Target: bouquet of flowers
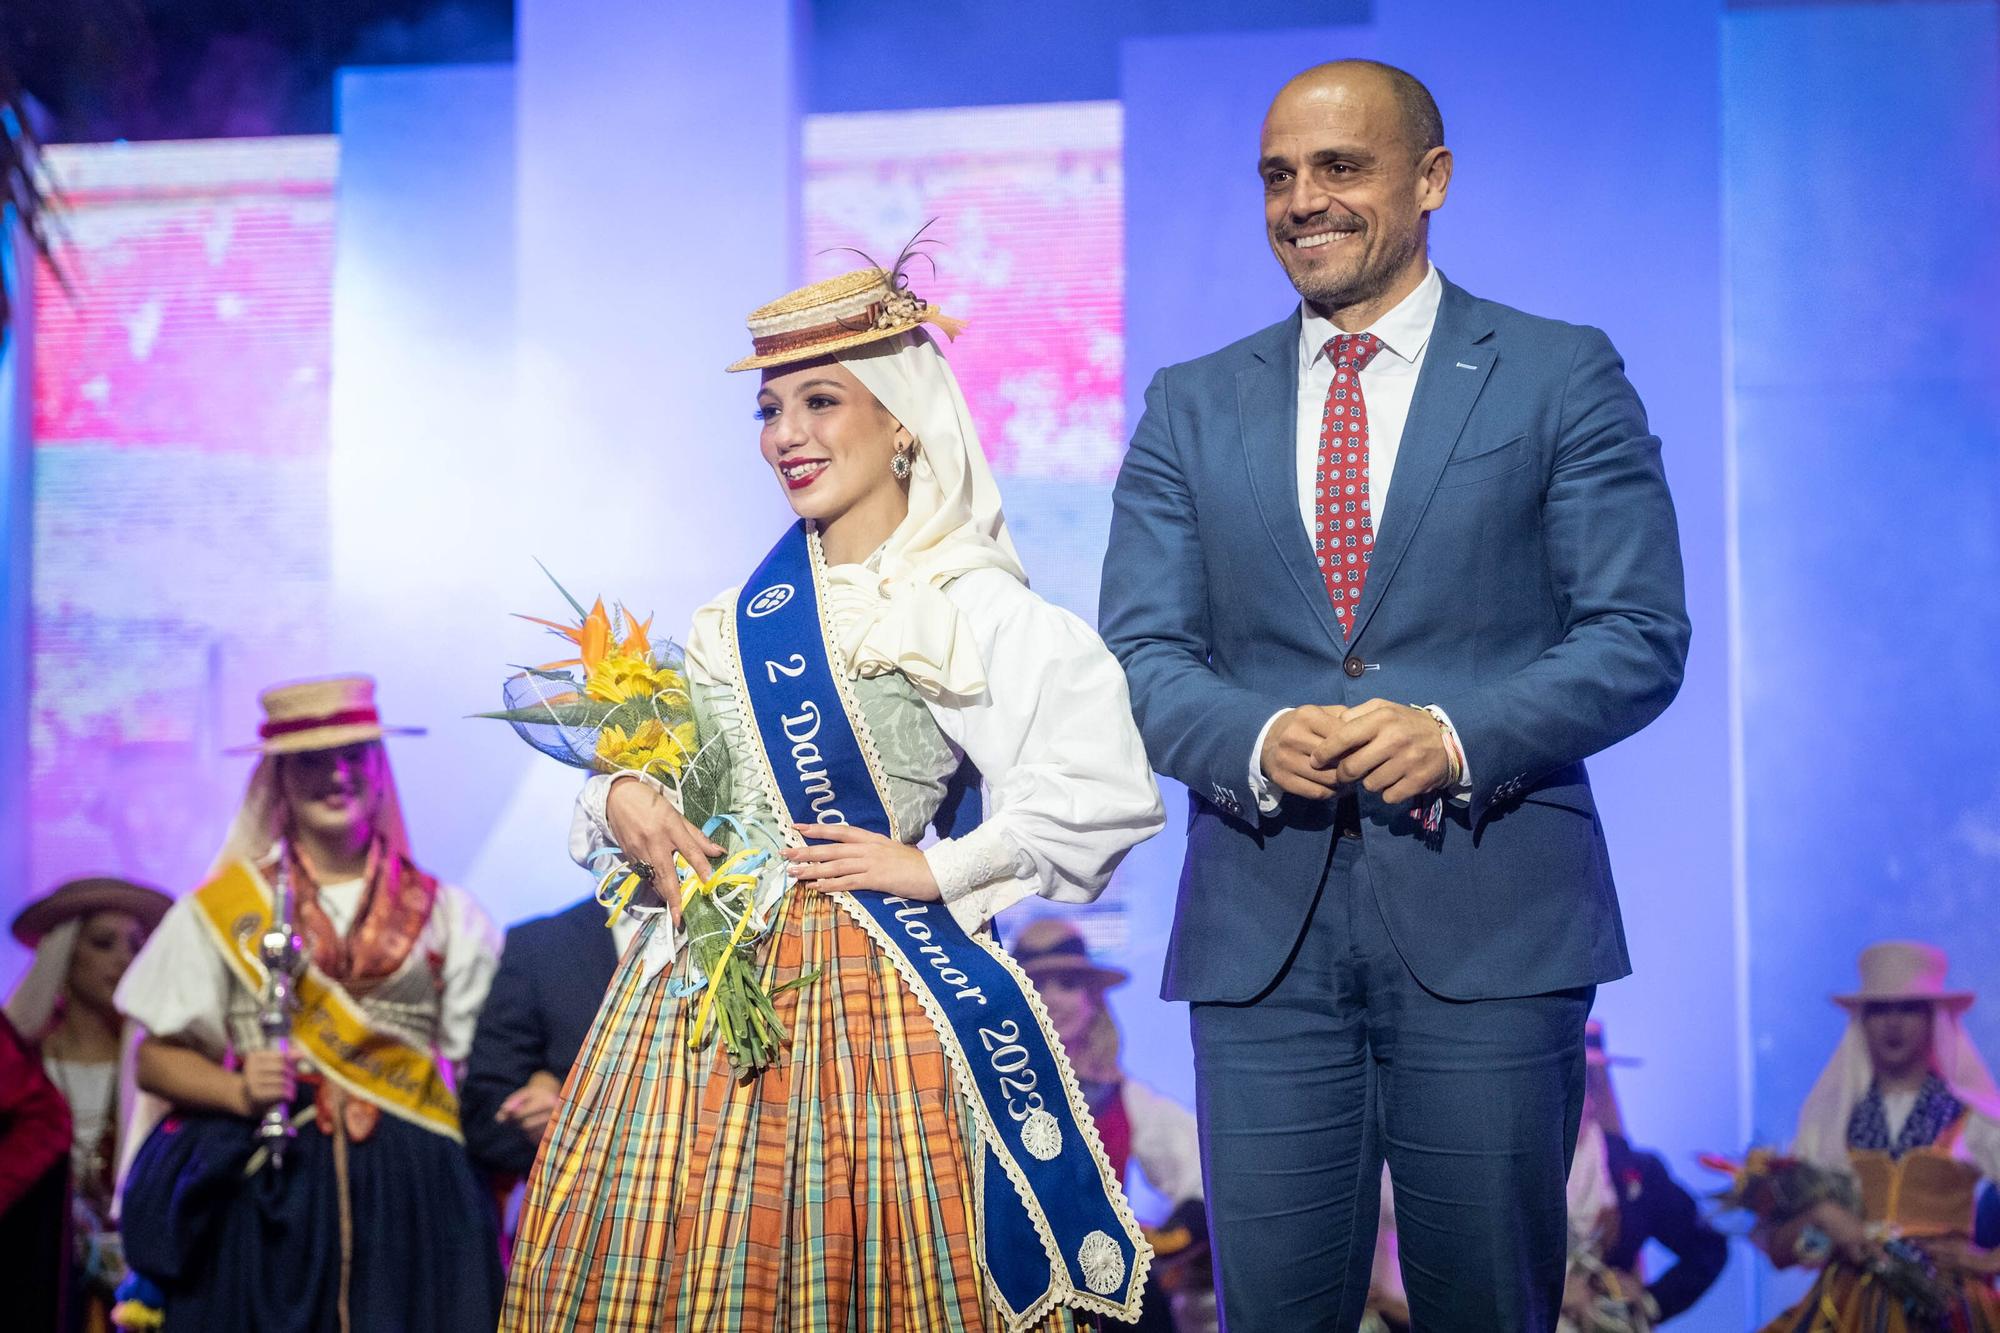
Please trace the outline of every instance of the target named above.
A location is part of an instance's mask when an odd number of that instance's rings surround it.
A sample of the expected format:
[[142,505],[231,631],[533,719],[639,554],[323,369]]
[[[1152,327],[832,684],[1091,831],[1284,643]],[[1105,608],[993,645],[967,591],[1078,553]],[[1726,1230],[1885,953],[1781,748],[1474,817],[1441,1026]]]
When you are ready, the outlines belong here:
[[[1823,1203],[1832,1203],[1859,1217],[1864,1212],[1858,1183],[1850,1174],[1761,1148],[1750,1151],[1741,1163],[1708,1153],[1699,1157],[1704,1166],[1729,1175],[1732,1183],[1712,1196],[1724,1210],[1749,1212],[1760,1230],[1780,1227]],[[1918,1245],[1894,1235],[1878,1238],[1878,1250],[1864,1266],[1899,1302],[1908,1318],[1919,1327],[1937,1327],[1948,1311],[1951,1298],[1930,1256]]]
[[[705,879],[676,856],[672,884],[653,885],[659,895],[675,894],[696,972],[683,994],[703,992],[689,1041],[698,1050],[719,1033],[732,1066],[747,1077],[772,1063],[787,1035],[757,974],[755,951],[764,927],[754,901],[764,876],[784,873],[772,850],[775,838],[758,838],[729,812],[728,756],[718,736],[701,740],[678,644],[650,641],[651,620],[640,621],[622,606],[608,613],[600,597],[588,611],[557,582],[556,586],[578,617],[572,625],[522,615],[570,642],[578,656],[519,670],[503,683],[503,709],[476,715],[508,722],[534,748],[570,766],[596,773],[641,773],[666,788],[686,819],[725,847],[725,855]],[[627,860],[615,846],[600,854],[609,862],[596,894],[615,922],[656,872]],[[782,989],[812,980],[806,975]]]
[[1712,1195],[1725,1211],[1746,1211],[1762,1226],[1781,1226],[1822,1202],[1833,1202],[1859,1215],[1862,1205],[1858,1184],[1850,1175],[1763,1148],[1753,1149],[1740,1163],[1712,1154],[1701,1155],[1702,1164],[1731,1178],[1730,1185]]

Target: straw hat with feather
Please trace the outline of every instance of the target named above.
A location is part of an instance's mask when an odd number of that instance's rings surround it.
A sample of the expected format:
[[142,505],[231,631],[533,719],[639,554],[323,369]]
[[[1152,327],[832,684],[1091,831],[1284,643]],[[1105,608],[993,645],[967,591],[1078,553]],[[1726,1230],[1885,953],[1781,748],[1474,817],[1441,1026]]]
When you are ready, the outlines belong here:
[[726,367],[731,373],[808,361],[895,336],[929,323],[955,339],[965,326],[910,291],[900,262],[893,270],[870,266],[803,287],[752,311],[747,321],[753,344],[752,354]]

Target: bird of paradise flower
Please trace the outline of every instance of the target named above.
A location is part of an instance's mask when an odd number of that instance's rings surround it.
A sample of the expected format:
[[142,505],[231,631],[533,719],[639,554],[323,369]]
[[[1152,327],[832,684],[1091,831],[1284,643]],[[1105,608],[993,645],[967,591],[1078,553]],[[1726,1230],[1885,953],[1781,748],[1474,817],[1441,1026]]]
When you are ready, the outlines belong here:
[[689,815],[719,813],[723,793],[715,790],[726,766],[719,761],[704,763],[680,648],[669,640],[656,646],[651,639],[652,617],[639,618],[619,602],[610,610],[599,596],[587,610],[544,566],[543,571],[577,615],[570,624],[521,613],[519,618],[544,627],[573,646],[575,656],[519,669],[503,688],[504,709],[476,715],[509,722],[535,748],[573,766],[599,772],[638,771],[674,787]]

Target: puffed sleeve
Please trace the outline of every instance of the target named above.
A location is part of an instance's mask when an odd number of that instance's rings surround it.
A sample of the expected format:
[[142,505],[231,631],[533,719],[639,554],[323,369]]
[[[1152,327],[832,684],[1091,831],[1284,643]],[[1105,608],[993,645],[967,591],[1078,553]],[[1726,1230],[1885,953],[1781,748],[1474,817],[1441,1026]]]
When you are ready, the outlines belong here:
[[1101,892],[1126,852],[1164,827],[1164,808],[1132,715],[1124,674],[1096,634],[1074,615],[1043,600],[1004,571],[983,568],[957,579],[946,591],[973,630],[985,667],[987,692],[971,702],[934,701],[930,708],[942,730],[984,777],[984,822],[969,834],[935,843],[926,853],[944,900],[968,931],[1030,894],[1073,903],[1090,902]]
[[227,1018],[234,978],[197,917],[193,899],[181,898],[170,907],[122,977],[113,997],[117,1011],[144,1029],[149,1036],[182,1041],[219,1061],[229,1049]]
[[1131,1148],[1150,1184],[1174,1206],[1203,1197],[1198,1126],[1194,1114],[1183,1105],[1130,1077],[1123,1080],[1121,1094],[1132,1132]]
[[461,1061],[469,1054],[476,1024],[497,970],[503,942],[498,928],[485,908],[472,895],[453,885],[441,884],[439,908],[445,912],[448,930],[441,976],[439,1051],[446,1060]]
[[1975,1111],[1967,1116],[1965,1129],[1962,1136],[1964,1155],[1971,1160],[1988,1180],[2000,1182],[2000,1124]]

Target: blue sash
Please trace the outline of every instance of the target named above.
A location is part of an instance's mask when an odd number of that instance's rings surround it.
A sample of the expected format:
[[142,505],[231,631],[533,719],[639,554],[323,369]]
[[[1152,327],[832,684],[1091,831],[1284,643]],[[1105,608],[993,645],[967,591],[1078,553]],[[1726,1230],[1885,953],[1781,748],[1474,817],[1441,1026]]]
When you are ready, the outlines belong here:
[[[888,953],[938,1032],[987,1147],[977,1185],[982,1213],[981,1258],[1011,1328],[1026,1325],[1058,1304],[1135,1320],[1151,1254],[1134,1221],[1040,1003],[1025,975],[988,937],[969,937],[943,904],[862,891],[834,896]],[[821,561],[816,538],[803,523],[790,528],[743,587],[734,616],[736,667],[775,796],[798,823],[844,824],[900,839],[870,737],[834,668],[820,612]]]

